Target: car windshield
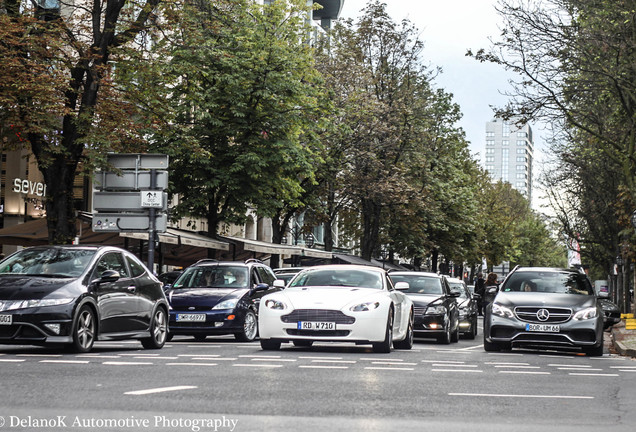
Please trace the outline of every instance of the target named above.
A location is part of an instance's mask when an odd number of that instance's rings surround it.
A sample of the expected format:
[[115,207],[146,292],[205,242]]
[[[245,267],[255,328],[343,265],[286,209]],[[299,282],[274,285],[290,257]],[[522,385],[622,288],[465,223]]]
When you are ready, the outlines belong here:
[[374,271],[355,270],[347,269],[322,269],[308,271],[301,273],[291,282],[290,287],[326,286],[337,287],[360,287],[378,289],[382,289],[382,281],[379,273]]
[[501,290],[505,292],[531,292],[552,293],[585,295],[594,295],[593,288],[584,275],[570,272],[545,272],[535,271],[529,272],[520,271],[513,273],[506,281]]
[[10,256],[0,263],[0,274],[23,274],[54,277],[77,277],[83,273],[97,251],[90,249],[72,249],[54,248],[35,248],[25,249]]
[[182,275],[173,283],[173,288],[248,288],[248,271],[247,267],[241,266],[198,266],[186,269]]
[[451,290],[456,291],[460,293],[460,295],[458,298],[464,299],[468,297],[464,285],[460,282],[449,281],[449,283]]
[[409,286],[407,293],[424,294],[442,294],[443,290],[440,278],[434,276],[420,275],[405,275],[389,274],[394,283],[401,282],[407,282]]

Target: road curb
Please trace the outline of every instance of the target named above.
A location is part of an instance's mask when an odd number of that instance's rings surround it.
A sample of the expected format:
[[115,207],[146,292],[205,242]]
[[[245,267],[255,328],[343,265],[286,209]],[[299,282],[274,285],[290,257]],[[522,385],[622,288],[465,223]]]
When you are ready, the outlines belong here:
[[622,356],[626,356],[636,358],[636,349],[629,347],[620,340],[617,340],[621,337],[617,337],[617,333],[621,333],[619,329],[612,329],[612,344],[617,353]]

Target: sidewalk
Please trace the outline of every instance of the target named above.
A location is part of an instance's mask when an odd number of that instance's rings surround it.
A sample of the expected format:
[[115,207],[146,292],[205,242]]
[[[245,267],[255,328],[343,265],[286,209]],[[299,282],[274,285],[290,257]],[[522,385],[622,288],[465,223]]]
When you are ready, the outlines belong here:
[[632,357],[636,358],[636,329],[625,329],[625,320],[622,320],[611,328],[611,336],[612,334],[611,342],[613,347],[619,355]]

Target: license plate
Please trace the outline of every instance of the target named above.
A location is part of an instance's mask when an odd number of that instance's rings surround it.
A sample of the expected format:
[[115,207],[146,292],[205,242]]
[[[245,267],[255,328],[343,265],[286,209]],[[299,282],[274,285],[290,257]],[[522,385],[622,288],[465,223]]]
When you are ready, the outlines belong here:
[[0,315],[0,325],[11,325],[12,323],[12,315]]
[[335,322],[310,322],[304,321],[306,322],[297,322],[297,329],[302,330],[335,330]]
[[526,331],[543,332],[560,332],[560,327],[559,325],[537,324],[527,324],[526,327]]
[[206,320],[206,315],[204,314],[177,314],[176,319],[176,321],[181,322],[205,322]]

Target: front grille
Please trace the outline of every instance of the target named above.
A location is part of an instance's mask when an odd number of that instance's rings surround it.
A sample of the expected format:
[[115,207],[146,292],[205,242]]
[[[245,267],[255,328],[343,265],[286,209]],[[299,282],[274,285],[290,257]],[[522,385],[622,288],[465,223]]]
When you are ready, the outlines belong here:
[[427,308],[428,307],[414,307],[414,315],[423,315],[425,312]]
[[305,336],[328,337],[344,337],[349,335],[350,331],[348,330],[306,330],[290,329],[286,329],[287,334],[294,336]]
[[293,323],[303,321],[326,322],[333,322],[337,324],[351,324],[355,323],[355,318],[344,314],[343,312],[337,310],[319,309],[302,309],[298,310],[294,310],[289,314],[281,316],[282,323]]
[[[517,318],[524,322],[537,323],[541,324],[546,323],[560,323],[567,322],[572,316],[572,309],[563,308],[545,307],[538,306],[536,307],[515,307],[515,313]],[[547,310],[549,314],[549,318],[546,320],[541,320],[537,317],[537,313],[543,309]]]

